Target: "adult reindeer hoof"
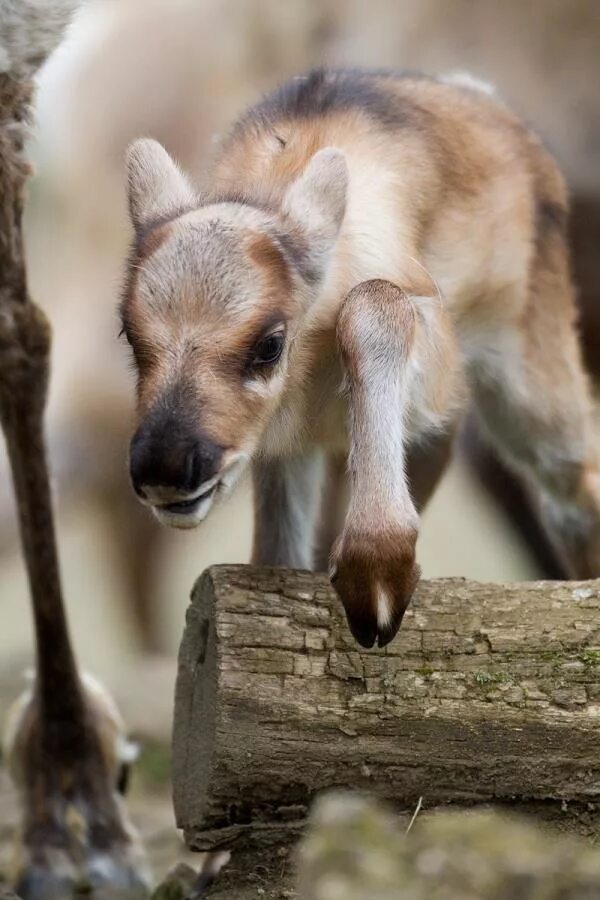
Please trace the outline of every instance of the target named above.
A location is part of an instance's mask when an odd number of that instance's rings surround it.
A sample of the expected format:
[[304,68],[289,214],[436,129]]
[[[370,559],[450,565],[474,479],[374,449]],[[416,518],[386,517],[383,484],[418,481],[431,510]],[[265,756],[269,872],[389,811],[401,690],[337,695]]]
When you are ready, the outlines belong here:
[[43,861],[28,864],[16,886],[19,898],[23,900],[75,900],[86,897],[90,900],[146,900],[151,895],[149,882],[134,860],[128,859],[126,850],[119,859],[114,853],[98,854],[95,859],[90,859],[85,873],[66,870],[61,874],[56,867],[56,858],[52,859],[51,868],[45,865]]
[[415,561],[416,530],[396,527],[389,527],[376,533],[350,529],[346,529],[337,541],[331,556],[330,576],[333,587],[343,603],[351,633],[362,646],[370,648],[377,642],[380,648],[386,646],[397,633],[420,576],[420,570]]

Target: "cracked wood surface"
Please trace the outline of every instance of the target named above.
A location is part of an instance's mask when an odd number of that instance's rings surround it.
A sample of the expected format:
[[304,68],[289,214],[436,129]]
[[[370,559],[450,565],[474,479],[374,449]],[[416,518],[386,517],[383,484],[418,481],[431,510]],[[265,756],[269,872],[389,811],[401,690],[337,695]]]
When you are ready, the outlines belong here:
[[199,850],[233,842],[241,851],[285,845],[296,837],[315,793],[334,786],[363,790],[394,803],[397,810],[408,814],[421,796],[426,809],[443,805],[506,804],[580,833],[597,834],[600,829],[595,800],[600,789],[600,582],[570,583],[483,584],[454,579],[421,582],[396,641],[383,650],[358,648],[348,631],[341,608],[325,576],[302,572],[224,566],[208,570],[195,585],[180,653],[176,700],[173,773],[176,817],[189,845]]

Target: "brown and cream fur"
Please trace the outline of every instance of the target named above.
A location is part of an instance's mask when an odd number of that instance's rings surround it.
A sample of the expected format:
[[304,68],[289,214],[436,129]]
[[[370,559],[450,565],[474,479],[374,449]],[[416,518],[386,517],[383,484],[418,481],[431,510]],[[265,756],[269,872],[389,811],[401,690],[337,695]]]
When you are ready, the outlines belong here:
[[[164,522],[187,528],[204,518],[216,496],[251,460],[256,478],[256,562],[312,566],[324,456],[347,455],[352,490],[345,522],[331,554],[332,576],[358,641],[383,645],[394,636],[418,578],[415,555],[419,513],[443,471],[457,423],[470,395],[490,436],[508,461],[535,484],[548,528],[574,575],[587,578],[600,570],[600,483],[589,428],[590,399],[577,343],[565,234],[568,198],[557,166],[536,137],[485,87],[465,78],[437,79],[386,72],[317,71],[287,84],[243,115],[217,153],[210,196],[199,197],[162,148],[151,140],[134,143],[128,161],[130,207],[136,234],[122,306],[124,326],[137,363],[139,428],[132,444],[131,469],[136,491]],[[264,349],[282,350],[277,360],[265,363]]]

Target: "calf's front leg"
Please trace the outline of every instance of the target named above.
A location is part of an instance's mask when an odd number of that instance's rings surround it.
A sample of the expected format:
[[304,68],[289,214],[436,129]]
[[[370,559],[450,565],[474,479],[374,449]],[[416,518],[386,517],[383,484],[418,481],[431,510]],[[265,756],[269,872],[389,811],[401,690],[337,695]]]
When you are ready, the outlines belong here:
[[345,371],[349,426],[349,469],[351,484],[351,497],[343,530],[332,551],[330,572],[333,585],[344,605],[351,631],[360,644],[369,648],[377,641],[381,648],[395,636],[420,575],[415,559],[418,515],[410,495],[405,468],[406,421],[415,369],[414,353],[417,322],[414,305],[409,294],[387,281],[373,280],[357,285],[344,300],[337,323],[337,340]]

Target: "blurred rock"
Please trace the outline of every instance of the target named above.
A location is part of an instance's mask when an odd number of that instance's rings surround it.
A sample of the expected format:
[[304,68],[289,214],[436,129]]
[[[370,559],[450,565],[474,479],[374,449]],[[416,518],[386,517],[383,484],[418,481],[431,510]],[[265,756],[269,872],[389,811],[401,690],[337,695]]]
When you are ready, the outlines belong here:
[[187,900],[193,888],[197,878],[197,872],[190,866],[184,863],[177,863],[168,873],[152,894],[151,900]]
[[408,835],[398,827],[391,813],[373,801],[359,796],[333,793],[323,796],[315,806],[308,832],[300,847],[298,859],[300,900],[466,900],[514,900],[518,897],[534,897],[538,900],[587,900],[600,895],[600,853],[585,842],[549,834],[527,822],[494,813],[445,812],[418,819]]

